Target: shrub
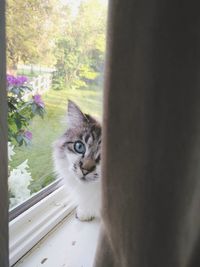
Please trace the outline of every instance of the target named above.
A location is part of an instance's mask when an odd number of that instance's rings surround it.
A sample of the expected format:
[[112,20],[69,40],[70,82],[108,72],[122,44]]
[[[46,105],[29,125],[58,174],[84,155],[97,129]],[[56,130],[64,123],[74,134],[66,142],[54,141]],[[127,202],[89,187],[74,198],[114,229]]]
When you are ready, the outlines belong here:
[[7,81],[8,103],[8,140],[20,146],[24,144],[29,144],[32,138],[32,132],[28,131],[28,127],[33,117],[36,115],[43,117],[45,111],[44,107],[45,107],[44,103],[41,98],[41,96],[37,94],[30,97],[32,89],[28,85],[28,80],[26,76],[21,76],[15,77],[11,75],[7,75]]

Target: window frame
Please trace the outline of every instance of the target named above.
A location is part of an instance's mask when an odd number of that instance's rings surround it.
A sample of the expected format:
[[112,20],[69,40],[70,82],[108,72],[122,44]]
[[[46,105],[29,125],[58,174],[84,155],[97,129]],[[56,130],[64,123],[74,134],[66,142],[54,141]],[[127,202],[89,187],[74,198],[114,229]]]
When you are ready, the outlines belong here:
[[7,136],[8,138],[7,129],[7,113],[6,90],[6,49],[5,26],[5,0],[1,0],[0,3],[0,41],[1,39],[0,46],[0,84],[1,88],[0,99],[0,135],[1,133],[0,140],[0,214],[1,218],[0,223],[0,248],[1,246],[0,255],[0,266],[7,267],[9,266],[8,238],[8,186],[7,182],[8,172],[8,166],[7,161],[8,163],[7,152]]
[[[0,237],[1,235],[0,243],[1,247],[0,254],[0,266],[4,267],[13,266],[18,261],[40,241],[44,237],[57,225],[67,217],[74,211],[75,207],[74,203],[70,199],[69,195],[61,179],[56,180],[52,183],[22,203],[9,210],[8,199],[8,165],[7,144],[8,140],[7,121],[7,103],[6,80],[6,62],[5,19],[5,0],[0,1],[0,36],[1,40],[0,45],[0,84],[3,89],[0,98],[0,114],[1,118],[0,120],[1,134],[3,131],[3,138],[0,137],[0,201],[4,205],[0,205],[0,212],[4,212],[4,216],[1,216],[0,225]],[[8,229],[9,231],[9,247],[8,244]]]
[[[53,189],[53,191],[40,199],[39,201],[27,209],[22,213],[10,221],[9,226],[9,248],[10,254],[9,256],[10,266],[12,266],[21,258],[31,249],[59,223],[73,212],[75,207],[69,197],[66,191],[65,185],[58,186],[55,190],[55,185],[51,188],[52,187],[47,188],[47,192]],[[43,196],[43,192],[38,194]]]
[[39,201],[43,199],[54,191],[58,188],[63,185],[62,179],[58,179],[56,180],[36,193],[32,196],[23,202],[14,207],[9,210],[9,222],[11,221],[24,212],[30,208],[34,205],[38,203]]

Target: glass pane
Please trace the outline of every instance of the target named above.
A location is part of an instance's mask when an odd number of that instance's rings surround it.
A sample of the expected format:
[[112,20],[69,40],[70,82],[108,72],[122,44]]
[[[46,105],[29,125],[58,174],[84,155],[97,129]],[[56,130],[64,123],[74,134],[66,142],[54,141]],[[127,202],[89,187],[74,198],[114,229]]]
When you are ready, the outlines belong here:
[[83,112],[101,119],[102,113],[102,93],[105,44],[107,1],[103,0],[14,0],[7,0],[7,83],[9,114],[8,118],[9,136],[9,192],[10,208],[15,207],[57,179],[54,173],[52,155],[52,145],[55,140],[64,133],[67,126],[66,117],[68,99],[75,102]]

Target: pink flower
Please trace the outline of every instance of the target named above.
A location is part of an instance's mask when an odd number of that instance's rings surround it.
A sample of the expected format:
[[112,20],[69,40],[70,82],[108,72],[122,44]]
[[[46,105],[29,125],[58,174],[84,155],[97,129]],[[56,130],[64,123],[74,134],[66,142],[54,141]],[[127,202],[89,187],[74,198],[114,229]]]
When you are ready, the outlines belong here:
[[38,105],[40,107],[44,108],[45,105],[41,97],[41,95],[37,94],[38,95],[34,95],[33,98],[34,101],[36,105]]
[[28,140],[31,140],[32,138],[32,133],[30,131],[26,131],[25,130],[24,135]]

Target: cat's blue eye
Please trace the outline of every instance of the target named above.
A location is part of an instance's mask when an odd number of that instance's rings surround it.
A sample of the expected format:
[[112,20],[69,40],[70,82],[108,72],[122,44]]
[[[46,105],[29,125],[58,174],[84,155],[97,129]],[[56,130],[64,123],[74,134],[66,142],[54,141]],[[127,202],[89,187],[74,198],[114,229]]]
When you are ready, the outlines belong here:
[[85,145],[80,141],[76,141],[74,144],[74,149],[77,153],[82,154],[84,154],[86,150]]

